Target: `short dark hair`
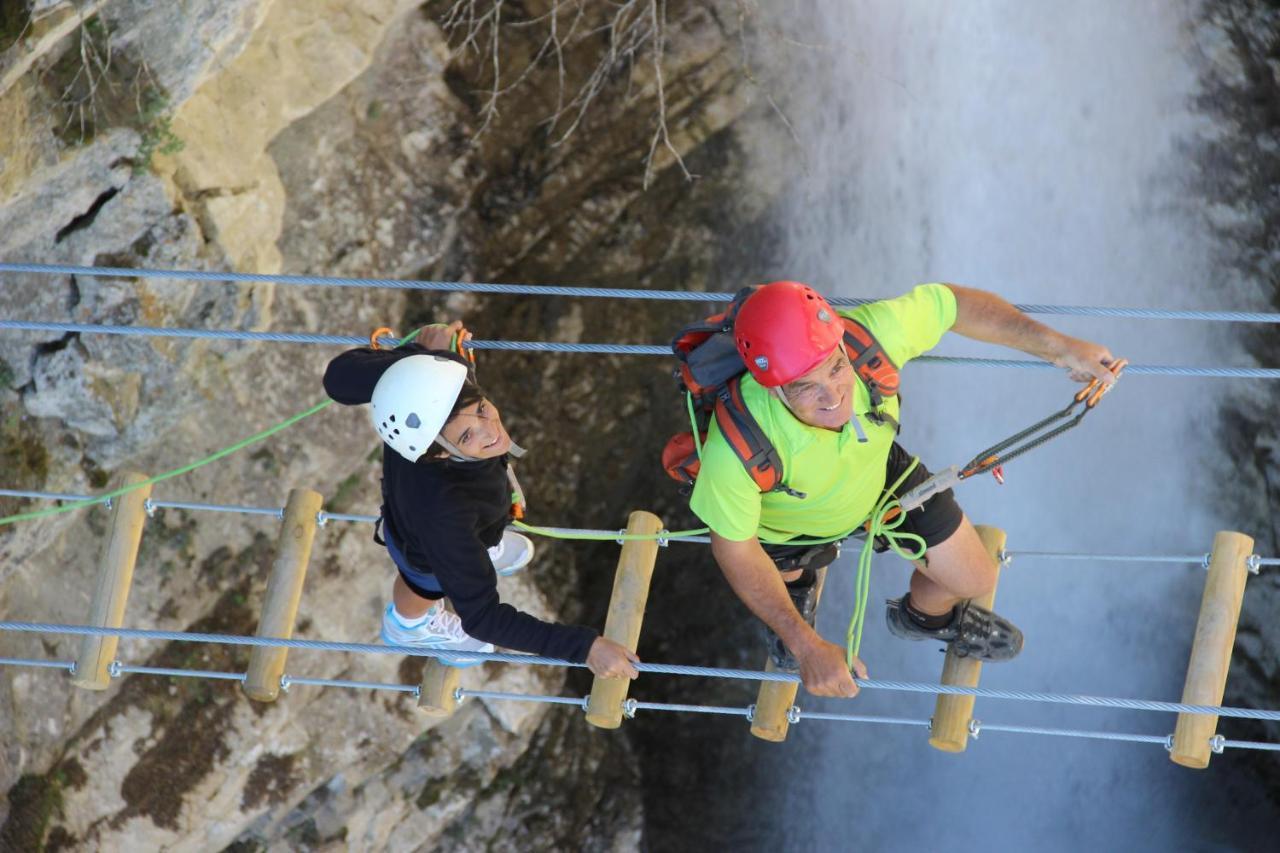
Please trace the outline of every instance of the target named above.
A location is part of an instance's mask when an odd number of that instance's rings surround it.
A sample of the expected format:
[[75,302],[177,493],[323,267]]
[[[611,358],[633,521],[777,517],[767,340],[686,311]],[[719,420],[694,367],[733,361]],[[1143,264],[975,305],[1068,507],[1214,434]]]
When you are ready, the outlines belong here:
[[[476,383],[468,377],[465,381],[441,430],[459,414],[463,409],[488,397],[487,393]],[[437,442],[433,441],[426,451],[419,459],[419,463],[428,463],[434,461],[441,461],[438,457],[442,454],[451,455],[448,450]]]

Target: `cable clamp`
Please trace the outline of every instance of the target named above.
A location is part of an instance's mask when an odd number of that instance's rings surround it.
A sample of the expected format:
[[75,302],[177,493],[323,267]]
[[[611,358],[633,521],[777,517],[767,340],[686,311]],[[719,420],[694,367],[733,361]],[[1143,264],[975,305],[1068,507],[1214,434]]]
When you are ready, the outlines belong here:
[[615,541],[620,545],[624,545],[626,541],[625,537],[628,531],[624,528],[618,530],[618,537]]
[[590,695],[582,697],[580,705],[585,713],[589,710],[589,705]]
[[932,733],[934,725],[934,721],[932,717],[927,721],[927,730]]
[[1001,568],[1006,568],[1013,562],[1013,555],[1001,548],[997,555],[998,562]]
[[71,661],[68,666],[68,671],[69,675],[73,676],[76,674],[78,667],[76,661]]
[[801,712],[798,706],[793,705],[788,709],[786,717],[789,724],[795,724],[799,722],[801,718]]
[[421,689],[420,685],[415,685],[410,693],[414,698],[416,700],[420,699],[421,695]]
[[107,511],[111,511],[113,508],[113,502],[112,498],[108,497],[103,502],[104,507]]
[[657,533],[657,540],[658,546],[663,548],[668,547],[670,531],[664,528]]
[[118,660],[113,660],[106,670],[111,678],[119,678],[122,673],[122,663]]
[[[465,689],[460,686],[453,691],[453,698],[456,703],[461,703],[465,700],[467,695]],[[420,692],[420,686],[415,688],[415,693]]]
[[1259,574],[1261,566],[1261,555],[1253,554],[1247,558],[1246,563],[1249,573],[1256,575]]
[[638,702],[633,698],[627,698],[622,704],[622,713],[625,718],[630,719],[634,719],[638,708]]
[[748,722],[754,722],[754,718],[756,710],[756,706],[753,702],[753,704],[749,705],[746,711],[745,717]]
[[154,502],[151,498],[147,498],[144,502],[143,508],[145,513],[148,518],[154,518],[154,515],[157,508]]
[[1216,734],[1208,740],[1211,750],[1214,754],[1222,754],[1225,750],[1226,740],[1224,736],[1220,734]]
[[1170,733],[1166,738],[1164,743],[1165,751],[1172,752],[1174,748],[1174,734]]
[[976,718],[971,718],[968,725],[968,731],[972,739],[976,740],[979,738],[982,726],[981,720]]
[[288,693],[292,681],[287,674],[281,674],[279,686],[282,692]]
[[286,507],[281,506],[276,512],[277,518],[283,521],[285,518]]
[[325,528],[329,520],[328,514],[322,510],[316,513],[316,523],[318,527]]
[[1208,570],[1211,563],[1212,553],[1210,552],[1204,555],[1202,562],[1202,569]]

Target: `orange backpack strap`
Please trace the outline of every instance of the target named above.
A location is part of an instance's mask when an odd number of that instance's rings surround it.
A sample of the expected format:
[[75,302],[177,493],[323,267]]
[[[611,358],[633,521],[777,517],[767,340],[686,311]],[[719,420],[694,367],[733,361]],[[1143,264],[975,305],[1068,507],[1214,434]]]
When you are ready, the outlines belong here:
[[802,499],[804,495],[785,486],[782,460],[776,448],[766,435],[746,406],[741,396],[739,380],[735,379],[726,385],[715,406],[715,414],[721,433],[761,492],[784,491]]
[[896,396],[899,389],[899,371],[872,333],[860,323],[847,317],[842,317],[845,327],[843,339],[845,349],[855,373],[868,389],[872,407],[878,409],[886,398]]

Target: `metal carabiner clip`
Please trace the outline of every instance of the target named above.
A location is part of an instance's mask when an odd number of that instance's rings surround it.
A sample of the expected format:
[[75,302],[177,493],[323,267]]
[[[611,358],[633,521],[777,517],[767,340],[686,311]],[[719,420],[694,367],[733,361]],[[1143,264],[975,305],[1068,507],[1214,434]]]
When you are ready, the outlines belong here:
[[1114,376],[1113,382],[1106,384],[1102,383],[1099,379],[1095,378],[1090,381],[1087,386],[1076,394],[1074,398],[1076,403],[1084,402],[1087,409],[1091,409],[1114,387],[1115,383],[1120,377],[1124,369],[1129,363],[1127,359],[1122,358],[1115,360],[1109,367]]
[[384,349],[380,343],[380,338],[387,337],[398,339],[398,337],[390,327],[379,327],[372,331],[369,338],[371,348],[377,351]]

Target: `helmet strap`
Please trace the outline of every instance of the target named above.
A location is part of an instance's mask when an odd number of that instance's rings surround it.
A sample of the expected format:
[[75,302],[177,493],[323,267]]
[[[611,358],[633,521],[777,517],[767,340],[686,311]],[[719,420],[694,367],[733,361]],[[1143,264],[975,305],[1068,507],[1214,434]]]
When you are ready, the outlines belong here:
[[775,395],[794,416],[795,412],[786,396],[782,386],[775,386],[773,389]]
[[[454,461],[478,461],[479,457],[469,456],[453,444],[443,437],[443,432],[435,437],[435,442],[446,450]],[[520,458],[525,455],[526,450],[513,442],[508,451],[510,455],[516,458]]]
[[450,455],[454,461],[477,461],[478,457],[472,457],[467,455],[445,438],[442,433],[435,437],[435,442],[444,448]]

